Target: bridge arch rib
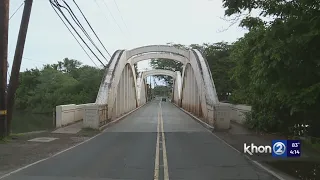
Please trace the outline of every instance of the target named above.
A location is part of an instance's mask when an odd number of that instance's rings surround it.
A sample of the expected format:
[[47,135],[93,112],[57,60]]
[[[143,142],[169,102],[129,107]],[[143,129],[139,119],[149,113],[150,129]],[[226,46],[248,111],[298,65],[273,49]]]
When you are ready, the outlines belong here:
[[169,59],[177,61],[183,64],[183,65],[189,62],[189,59],[185,57],[178,54],[162,52],[157,53],[153,52],[149,53],[147,53],[139,54],[128,59],[128,63],[130,63],[132,65],[140,61],[146,60],[149,59],[161,59],[159,58],[165,59]]
[[177,74],[173,71],[160,69],[152,69],[154,70],[144,71],[142,74],[142,78],[145,78],[149,76],[158,75],[163,75],[170,76],[175,79],[176,75]]
[[[202,115],[212,126],[214,122],[214,105],[219,103],[210,70],[205,59],[198,50],[186,50],[177,48],[172,46],[162,45],[153,45],[151,46],[145,46],[130,50],[120,50],[116,51],[109,63],[105,73],[105,77],[101,83],[95,104],[108,104],[108,112],[114,112],[120,109],[127,112],[134,109],[146,102],[139,101],[142,91],[142,85],[145,75],[141,74],[140,79],[136,79],[135,72],[133,66],[135,63],[146,59],[157,58],[162,58],[175,60],[183,63],[184,64],[182,76],[180,72],[176,72],[173,74],[169,74],[175,77],[174,86],[175,95],[174,102],[195,115]],[[126,91],[129,91],[135,99],[133,101],[136,105],[129,106],[121,109],[121,106],[126,106],[123,104],[123,99],[117,95],[123,93],[120,87],[127,81],[133,82],[131,84],[126,86]],[[108,114],[108,118],[115,118],[125,112]],[[122,78],[122,76],[126,76],[129,78]],[[189,108],[192,106],[196,106],[196,108]]]
[[189,59],[190,59],[190,52],[186,50],[178,48],[172,46],[164,45],[152,45],[148,46],[144,46],[133,49],[126,51],[126,55],[128,59],[132,57],[137,55],[146,53],[159,52],[177,54],[181,56],[183,56]]
[[[147,96],[145,88],[146,84],[145,78],[149,77],[147,76],[160,75],[166,75],[171,77],[174,79],[174,83],[176,79],[178,73],[173,71],[160,69],[152,69],[154,70],[145,71],[141,73],[137,81],[138,85],[137,83],[138,95],[138,99],[139,105],[143,105],[146,101],[146,98]],[[180,91],[182,90],[175,90],[174,88],[173,93],[178,93],[174,96],[179,97],[180,97]],[[177,86],[177,88],[181,88],[181,86]]]

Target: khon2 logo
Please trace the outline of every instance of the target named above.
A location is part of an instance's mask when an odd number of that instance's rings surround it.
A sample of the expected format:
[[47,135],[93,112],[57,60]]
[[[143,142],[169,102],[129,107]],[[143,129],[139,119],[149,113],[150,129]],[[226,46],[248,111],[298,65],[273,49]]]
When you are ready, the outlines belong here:
[[251,155],[258,154],[272,154],[273,157],[300,157],[301,153],[300,148],[300,140],[273,140],[272,142],[272,146],[264,145],[257,146],[253,143],[250,144],[244,143],[244,153]]
[[287,157],[287,141],[285,140],[273,140],[272,143],[272,156],[277,157]]

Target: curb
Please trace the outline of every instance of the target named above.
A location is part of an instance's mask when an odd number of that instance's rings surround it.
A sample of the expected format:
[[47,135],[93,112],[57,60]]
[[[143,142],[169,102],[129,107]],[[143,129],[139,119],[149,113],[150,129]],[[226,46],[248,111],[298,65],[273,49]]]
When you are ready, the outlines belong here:
[[132,113],[136,111],[150,102],[151,101],[147,102],[144,104],[125,114],[106,124],[100,127],[99,126],[99,131],[102,131],[108,127],[117,123],[121,120],[126,117]]
[[239,154],[243,154],[244,157],[252,163],[250,164],[252,164],[266,171],[271,175],[279,180],[286,180],[278,174],[269,168],[262,164],[250,158],[249,156],[245,155],[235,148],[229,144],[227,142],[216,135],[214,133],[214,127],[204,122],[197,117],[173,103],[171,104],[173,104],[177,107],[182,111],[189,115],[190,116],[202,125],[207,129],[208,129],[211,134],[220,141],[231,148],[232,149],[239,153]]
[[177,107],[182,111],[189,115],[190,116],[199,123],[207,129],[212,132],[213,130],[214,132],[214,127],[210,125],[205,122],[204,122],[197,117],[195,116],[191,113],[185,110],[174,103],[171,104],[173,104]]

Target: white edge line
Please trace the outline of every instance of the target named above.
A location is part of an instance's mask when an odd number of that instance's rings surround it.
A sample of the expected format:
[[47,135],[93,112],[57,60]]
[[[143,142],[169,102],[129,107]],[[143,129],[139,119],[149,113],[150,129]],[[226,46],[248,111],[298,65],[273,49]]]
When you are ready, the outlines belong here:
[[180,107],[174,103],[171,104],[173,104],[177,107],[182,111],[186,113],[190,116],[192,117],[199,122],[204,125],[208,127],[206,128],[212,129],[210,130],[214,130],[214,127],[210,125],[205,122],[204,122],[189,112]]
[[[100,133],[86,140],[68,148],[56,153],[53,155],[37,161],[20,168],[17,169],[6,174],[2,176],[0,176],[0,179],[2,179],[18,172],[32,166],[37,164],[41,162],[49,159],[58,155],[74,148],[91,140],[103,134],[103,132],[100,132]],[[110,122],[107,124],[105,126],[116,121],[118,121],[135,111],[139,109],[147,103],[144,104],[137,108],[122,116],[111,122]]]
[[75,145],[61,151],[53,155],[43,159],[37,161],[33,163],[27,165],[23,167],[17,169],[4,175],[0,177],[0,179],[2,179],[9,176],[22,170],[32,166],[41,162],[47,160],[60,154],[67,151],[72,149],[91,140],[102,134],[103,133],[100,133],[86,140]]
[[[244,157],[251,161],[255,164],[261,168],[274,176],[280,180],[286,180],[276,173],[270,169],[260,163],[256,161],[255,161],[248,156],[246,155],[244,155]],[[226,145],[228,146],[240,154],[242,154],[241,152],[229,144],[227,142],[216,135],[211,131],[209,129],[205,129],[211,134]],[[176,106],[181,110],[191,116],[196,120],[202,123],[211,128],[213,128],[213,127],[206,123],[202,121],[198,118],[189,112],[176,105],[175,103],[172,103]]]

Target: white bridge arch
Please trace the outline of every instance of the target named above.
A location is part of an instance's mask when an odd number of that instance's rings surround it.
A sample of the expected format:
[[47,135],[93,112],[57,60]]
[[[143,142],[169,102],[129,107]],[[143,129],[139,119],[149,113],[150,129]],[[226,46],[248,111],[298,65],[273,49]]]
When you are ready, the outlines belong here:
[[[133,66],[136,63],[143,60],[154,58],[170,59],[181,62],[183,65],[183,72],[174,72],[160,71],[174,77],[174,103],[197,116],[202,117],[209,124],[214,125],[217,118],[215,111],[215,107],[219,102],[209,67],[205,59],[199,51],[195,49],[189,50],[182,49],[167,45],[152,45],[137,48],[130,50],[119,50],[114,53],[105,71],[95,103],[98,105],[107,105],[107,119],[108,121],[116,118],[133,110],[139,106],[144,104],[145,102],[140,101],[140,97],[146,96],[145,91],[141,90],[142,89],[141,83],[144,78],[140,77],[137,79]],[[145,72],[151,74],[158,74],[154,71],[152,72]]]
[[[146,90],[145,92],[146,83],[145,78],[147,78],[149,76],[160,75],[164,75],[169,76],[173,78],[175,83],[176,77],[180,75],[180,79],[181,77],[181,75],[179,71],[176,72],[168,70],[158,69],[155,69],[151,70],[145,71],[141,73],[140,74],[137,80],[137,91],[138,103],[139,105],[143,105],[147,101]],[[172,92],[177,94],[174,96],[180,97],[181,86],[181,82],[180,81],[180,86],[177,87],[177,91]]]

